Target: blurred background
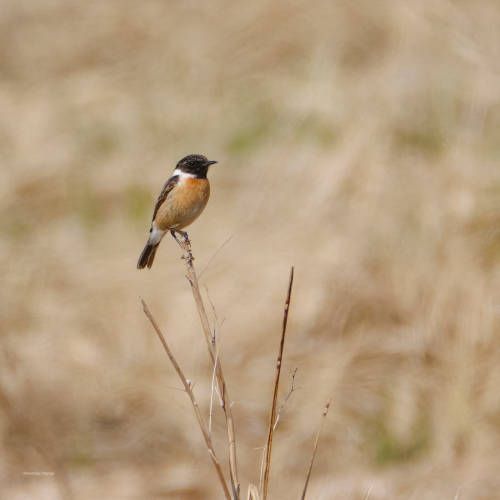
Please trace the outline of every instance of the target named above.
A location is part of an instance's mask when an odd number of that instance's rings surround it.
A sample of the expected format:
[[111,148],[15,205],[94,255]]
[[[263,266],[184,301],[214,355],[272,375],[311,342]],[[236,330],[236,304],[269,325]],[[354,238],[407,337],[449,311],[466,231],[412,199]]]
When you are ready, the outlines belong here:
[[[156,196],[181,156],[199,152],[220,163],[209,171],[213,195],[202,217],[189,229],[207,307],[217,334],[235,417],[242,492],[258,480],[290,265],[296,269],[280,399],[285,397],[296,367],[296,388],[282,412],[273,450],[270,498],[299,497],[323,405],[332,398],[309,489],[312,499],[496,499],[500,486],[500,30],[500,5],[496,0],[403,2],[399,0],[206,2],[107,0],[2,0],[0,12],[0,329],[0,498],[5,499],[221,499],[221,492],[188,400],[140,306],[139,295],[147,301],[196,391],[205,416],[208,412],[211,371],[179,249],[170,237],[163,240],[152,271],[137,271],[136,260],[145,243]],[[219,457],[226,464],[223,415],[217,407],[212,425]]]

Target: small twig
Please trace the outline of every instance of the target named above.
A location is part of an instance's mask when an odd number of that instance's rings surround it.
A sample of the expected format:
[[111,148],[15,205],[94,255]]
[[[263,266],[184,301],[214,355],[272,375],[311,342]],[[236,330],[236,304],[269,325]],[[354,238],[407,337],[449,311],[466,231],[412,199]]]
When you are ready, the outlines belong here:
[[[296,367],[293,371],[292,376],[291,387],[288,393],[280,406],[277,411],[277,415],[275,423],[273,428],[273,432],[275,430],[278,424],[280,417],[281,412],[284,408],[288,400],[292,394],[296,389],[295,383],[295,379],[296,373],[298,369]],[[262,449],[262,458],[261,463],[259,484],[262,486],[263,477],[264,473],[265,457],[265,453],[266,449],[264,446]],[[262,448],[257,448],[260,449]]]
[[220,464],[217,458],[208,432],[192,389],[192,384],[185,376],[177,361],[169,347],[164,336],[144,300],[140,298],[143,308],[145,314],[151,323],[161,342],[167,355],[184,386],[185,391],[188,395],[191,401],[198,423],[203,435],[208,452],[216,470],[227,500],[231,499],[230,493],[227,486]]
[[217,389],[216,386],[216,367],[218,362],[218,358],[217,357],[216,362],[216,363],[213,368],[211,386],[211,395],[210,399],[209,416],[209,434],[211,434],[212,422],[213,402],[214,398],[214,394]]
[[306,479],[302,495],[300,500],[305,500],[305,498],[309,482],[314,461],[316,454],[319,441],[320,434],[326,417],[330,406],[330,401],[328,401],[323,411],[322,416],[319,427],[316,434],[314,444],[313,450],[311,458],[306,477]]
[[363,500],[369,500],[369,496],[370,497],[373,486],[371,484],[370,487],[369,487]]
[[199,274],[199,279],[203,275],[208,268],[209,266],[215,258],[219,253],[233,237],[233,235],[230,235],[219,247],[211,257],[206,265]]
[[[163,387],[166,389],[169,389],[175,391],[183,392],[184,393],[186,392],[184,388],[171,386],[167,385]],[[192,384],[193,386],[194,388],[194,384]]]
[[277,400],[282,361],[287,324],[289,310],[294,276],[294,268],[292,265],[290,276],[287,296],[285,304],[281,338],[278,357],[276,363],[276,371],[269,424],[267,440],[263,458],[264,470],[263,479],[261,483],[260,494],[262,500],[266,500],[267,496],[269,479],[269,474],[272,446],[273,435],[275,426],[277,406]]
[[298,369],[296,367],[293,371],[292,376],[291,385],[290,389],[277,411],[277,414],[275,422],[273,427],[273,431],[275,430],[278,424],[280,417],[281,413],[292,394],[296,389],[295,382],[295,377]]
[[218,318],[215,307],[211,299],[210,295],[208,291],[208,287],[206,285],[205,288],[206,295],[210,304],[214,318],[215,325],[213,329],[212,336],[212,344],[215,345],[215,339],[217,330],[218,322]]
[[265,466],[266,462],[266,447],[262,447],[262,456],[260,469],[259,482],[259,492],[261,492],[263,483]]
[[247,500],[260,500],[259,492],[257,487],[254,485],[249,483]]
[[182,258],[186,261],[187,272],[186,276],[190,284],[199,315],[208,350],[212,365],[215,366],[217,385],[222,403],[221,405],[225,415],[227,435],[229,451],[229,463],[231,484],[233,500],[239,500],[240,496],[240,486],[237,471],[236,448],[235,440],[234,421],[232,414],[231,404],[220,360],[217,355],[217,348],[210,327],[207,314],[204,306],[199,287],[198,280],[193,263],[194,258],[192,253],[190,240],[187,233],[181,231],[184,241],[178,240],[173,230],[172,235],[179,245],[185,252]]

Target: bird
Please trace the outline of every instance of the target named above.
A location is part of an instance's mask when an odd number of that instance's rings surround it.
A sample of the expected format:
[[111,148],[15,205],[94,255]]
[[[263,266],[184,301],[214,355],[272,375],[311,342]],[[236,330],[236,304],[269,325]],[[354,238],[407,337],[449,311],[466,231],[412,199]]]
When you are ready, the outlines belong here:
[[207,204],[210,194],[210,185],[207,177],[207,173],[210,166],[219,162],[208,160],[205,156],[198,154],[191,154],[181,159],[177,164],[172,175],[165,183],[157,200],[154,208],[148,240],[139,258],[137,265],[137,269],[151,268],[158,247],[164,235],[169,231],[175,239],[175,232],[183,233],[181,230],[197,219]]

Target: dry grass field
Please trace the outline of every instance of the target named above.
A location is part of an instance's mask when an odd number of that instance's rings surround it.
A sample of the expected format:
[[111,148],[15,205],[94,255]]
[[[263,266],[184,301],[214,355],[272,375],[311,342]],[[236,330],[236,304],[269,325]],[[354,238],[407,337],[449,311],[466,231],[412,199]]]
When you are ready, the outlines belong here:
[[[135,263],[145,242],[154,201],[178,159],[189,153],[201,153],[220,161],[211,171],[212,199],[202,216],[189,230],[207,304],[232,397],[243,497],[249,484],[258,482],[289,270],[296,266],[280,398],[286,396],[295,367],[297,386],[282,413],[274,440],[269,499],[299,498],[323,404],[332,398],[307,496],[314,500],[483,500],[500,498],[500,6],[498,0],[379,0],[212,2],[145,0],[2,0],[0,7],[0,427],[0,496],[1,500],[48,499],[220,499],[222,495],[188,399],[140,306],[139,295],[147,301],[193,385],[205,416],[209,410],[211,370],[179,248],[171,238],[164,239],[152,270],[138,271]],[[216,407],[213,428],[217,451],[226,467],[223,414]]]

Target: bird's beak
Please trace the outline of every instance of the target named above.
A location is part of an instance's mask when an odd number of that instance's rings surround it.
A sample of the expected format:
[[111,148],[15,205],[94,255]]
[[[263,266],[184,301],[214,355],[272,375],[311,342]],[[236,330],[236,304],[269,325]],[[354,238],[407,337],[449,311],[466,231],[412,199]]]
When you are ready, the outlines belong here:
[[217,161],[209,161],[207,162],[208,166],[218,163]]

